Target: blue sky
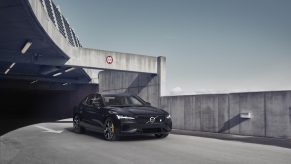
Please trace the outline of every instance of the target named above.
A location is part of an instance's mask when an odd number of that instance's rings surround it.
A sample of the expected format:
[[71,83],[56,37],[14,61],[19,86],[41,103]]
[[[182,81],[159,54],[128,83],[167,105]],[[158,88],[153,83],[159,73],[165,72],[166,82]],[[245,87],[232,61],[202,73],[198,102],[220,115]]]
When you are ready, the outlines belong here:
[[53,0],[60,8],[78,35],[84,47],[141,54],[167,57],[167,92],[179,86],[185,93],[234,91],[280,90],[291,89],[291,0],[285,0],[88,0],[84,1],[78,0]]

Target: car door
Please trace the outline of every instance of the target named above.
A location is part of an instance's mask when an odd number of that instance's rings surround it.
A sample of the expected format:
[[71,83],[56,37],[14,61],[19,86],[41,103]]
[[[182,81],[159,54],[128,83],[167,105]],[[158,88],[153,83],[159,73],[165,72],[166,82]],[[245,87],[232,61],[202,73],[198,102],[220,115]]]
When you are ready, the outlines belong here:
[[99,94],[95,94],[92,99],[92,105],[93,107],[91,111],[89,112],[91,112],[90,119],[90,124],[94,126],[98,131],[103,131],[103,114],[104,110],[103,108],[104,104],[102,96]]
[[87,128],[92,128],[91,117],[93,116],[90,116],[94,113],[92,112],[93,110],[93,104],[92,100],[94,97],[94,95],[89,95],[86,99],[82,105],[82,121],[86,127]]

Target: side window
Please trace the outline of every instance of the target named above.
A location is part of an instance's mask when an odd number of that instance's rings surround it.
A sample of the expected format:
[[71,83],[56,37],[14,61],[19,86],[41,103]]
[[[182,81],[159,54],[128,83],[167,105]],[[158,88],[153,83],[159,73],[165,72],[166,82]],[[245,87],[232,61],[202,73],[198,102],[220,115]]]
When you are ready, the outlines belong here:
[[88,106],[92,106],[92,99],[94,95],[91,95],[87,96],[87,97],[83,102],[83,104]]
[[89,96],[87,96],[87,97],[83,99],[82,103],[83,105],[87,105],[87,101]]
[[87,105],[86,104],[87,97],[83,99],[82,102],[83,105]]
[[92,99],[92,105],[94,106],[101,107],[103,104],[102,96],[98,94],[97,94],[93,96]]
[[93,106],[91,107],[96,106],[102,106],[103,104],[102,96],[98,94],[94,95],[90,95],[84,100],[83,104],[89,106]]

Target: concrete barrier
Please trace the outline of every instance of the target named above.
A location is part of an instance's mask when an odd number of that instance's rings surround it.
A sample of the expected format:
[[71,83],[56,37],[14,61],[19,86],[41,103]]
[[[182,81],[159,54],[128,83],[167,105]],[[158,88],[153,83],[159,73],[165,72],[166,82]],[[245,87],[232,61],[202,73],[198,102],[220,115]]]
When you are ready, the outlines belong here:
[[[221,94],[199,95],[175,96],[167,96],[161,97],[161,108],[171,113],[173,124],[173,128],[185,130],[189,130],[211,132],[256,136],[266,137],[287,138],[291,138],[291,91],[276,91],[272,92],[257,92],[243,93]],[[251,118],[241,118],[240,113],[251,113]]]
[[291,138],[291,92],[285,91],[281,92],[269,92],[265,93],[265,100],[266,106],[265,111],[266,111],[265,115],[266,121],[265,127],[266,131],[266,136],[269,137],[290,138]]

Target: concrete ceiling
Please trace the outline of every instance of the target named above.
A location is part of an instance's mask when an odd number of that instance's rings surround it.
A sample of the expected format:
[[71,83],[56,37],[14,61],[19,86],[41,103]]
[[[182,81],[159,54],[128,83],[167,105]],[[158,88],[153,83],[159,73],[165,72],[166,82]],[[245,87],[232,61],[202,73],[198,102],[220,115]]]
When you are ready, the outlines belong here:
[[[52,41],[43,30],[36,20],[34,16],[28,8],[26,2],[23,0],[1,0],[0,3],[0,75],[1,79],[24,79],[32,81],[36,80],[43,81],[47,81],[75,83],[87,83],[91,80],[87,73],[81,68],[77,68],[69,72],[64,72],[71,67],[63,66],[43,65],[35,64],[34,62],[39,57],[44,57],[48,61],[58,58],[65,61],[69,59]],[[21,54],[21,50],[27,41],[31,41],[32,45],[25,54]],[[13,62],[15,64],[6,75],[5,72],[11,65]],[[22,63],[15,59],[21,59],[32,62]],[[54,77],[53,75],[62,71],[61,75]]]

